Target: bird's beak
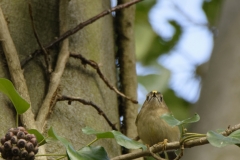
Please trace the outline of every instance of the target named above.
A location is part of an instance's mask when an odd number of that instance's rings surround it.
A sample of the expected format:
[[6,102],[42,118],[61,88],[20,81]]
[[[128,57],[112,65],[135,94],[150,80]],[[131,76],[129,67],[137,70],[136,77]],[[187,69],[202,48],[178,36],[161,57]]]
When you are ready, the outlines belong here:
[[157,97],[156,96],[157,91],[152,91],[153,95],[153,97]]

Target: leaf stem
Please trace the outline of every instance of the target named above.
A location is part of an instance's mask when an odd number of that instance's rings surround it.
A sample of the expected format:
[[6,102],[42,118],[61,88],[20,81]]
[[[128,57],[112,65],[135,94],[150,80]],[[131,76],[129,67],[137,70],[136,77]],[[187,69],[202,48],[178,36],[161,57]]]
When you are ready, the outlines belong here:
[[55,160],[59,160],[66,157],[67,155],[60,157]]
[[88,144],[87,146],[90,146],[91,145],[99,139],[97,138],[95,139]]
[[36,157],[41,156],[66,156],[66,154],[39,154],[35,155]]
[[45,137],[44,138],[44,139],[38,143],[38,146],[40,146],[42,142],[43,143],[48,137],[49,139],[49,136]]
[[196,139],[202,137],[206,137],[206,134],[196,134],[198,133],[194,134],[192,132],[190,135],[185,137],[180,140],[180,144],[184,143],[190,140]]
[[20,114],[16,113],[16,127],[18,127],[18,121],[19,115]]

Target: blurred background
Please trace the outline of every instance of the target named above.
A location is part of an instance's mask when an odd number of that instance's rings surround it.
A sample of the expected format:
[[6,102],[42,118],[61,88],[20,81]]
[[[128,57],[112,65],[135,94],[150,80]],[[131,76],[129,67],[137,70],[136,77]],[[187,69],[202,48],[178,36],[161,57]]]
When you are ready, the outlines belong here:
[[[137,4],[135,30],[137,66],[136,66],[138,77],[138,98],[140,105],[144,102],[146,94],[152,90],[156,90],[161,91],[168,106],[178,119],[183,119],[190,116],[195,112],[199,114],[201,118],[200,122],[188,127],[191,132],[196,132],[205,133],[210,130],[225,129],[230,126],[240,123],[240,43],[240,0],[234,0],[229,1],[225,0],[146,0]],[[199,146],[191,149],[187,149],[183,159],[190,160],[214,160],[239,159],[240,155],[239,148],[235,146],[229,146],[222,148],[216,148],[209,145]],[[116,6],[116,0],[112,0],[112,5]]]
[[[157,90],[163,93],[166,102],[176,114],[177,117],[182,118],[189,116],[188,114],[189,106],[198,100],[201,88],[201,81],[203,74],[207,71],[207,66],[213,47],[213,37],[217,30],[215,24],[215,22],[219,14],[219,9],[221,4],[221,0],[210,1],[198,0],[148,0],[137,4],[135,29],[137,66],[136,66],[138,77],[138,100],[141,106],[145,99],[147,93],[152,90]],[[118,0],[112,0],[112,6],[116,6]]]

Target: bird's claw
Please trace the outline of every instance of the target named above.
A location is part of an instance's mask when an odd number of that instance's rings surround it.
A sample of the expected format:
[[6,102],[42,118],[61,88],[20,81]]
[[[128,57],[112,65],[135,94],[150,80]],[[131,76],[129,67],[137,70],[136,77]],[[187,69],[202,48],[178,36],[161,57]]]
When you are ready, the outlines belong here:
[[162,145],[163,146],[163,150],[162,151],[166,150],[167,145],[168,141],[169,140],[165,139],[163,141],[158,143],[157,145]]

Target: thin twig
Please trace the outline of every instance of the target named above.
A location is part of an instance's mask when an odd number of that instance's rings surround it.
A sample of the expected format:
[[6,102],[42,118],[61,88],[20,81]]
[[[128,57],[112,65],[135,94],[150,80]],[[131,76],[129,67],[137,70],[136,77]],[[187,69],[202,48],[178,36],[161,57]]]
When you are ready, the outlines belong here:
[[[207,139],[207,137],[202,137],[204,138],[200,138],[193,140],[187,141],[186,143],[182,144],[179,143],[181,142],[175,142],[167,143],[165,146],[156,144],[149,148],[153,153],[157,153],[162,151],[164,148],[162,147],[166,147],[165,151],[166,150],[175,150],[180,148],[181,146],[185,148],[189,148],[197,146],[204,145],[209,143]],[[151,153],[148,151],[139,151],[141,152],[136,152],[123,155],[118,156],[111,159],[112,160],[129,160],[141,157],[147,156],[151,156]],[[222,135],[227,136],[231,134],[233,132],[240,129],[240,124],[238,124],[232,127],[229,127],[226,131],[221,133]]]
[[99,107],[91,101],[88,101],[78,97],[73,97],[67,96],[61,95],[63,96],[58,97],[57,101],[68,101],[69,106],[70,105],[72,101],[77,101],[85,105],[89,105],[93,107],[93,108],[97,110],[99,115],[102,115],[107,122],[112,128],[112,129],[117,131],[118,130],[115,125],[111,122],[104,112],[99,108],[101,107]]
[[153,157],[157,160],[167,160],[158,156],[149,149],[149,151],[152,157]]
[[[83,22],[79,24],[74,28],[67,31],[60,36],[55,40],[51,42],[42,48],[48,49],[70,36],[74,34],[88,25],[105,16],[111,13],[112,12],[128,7],[137,3],[144,0],[133,0],[133,1],[123,4],[117,6],[110,9],[104,11],[89,19],[84,22]],[[26,57],[21,63],[22,68],[35,56],[42,52],[42,49],[38,49]]]
[[32,8],[30,2],[28,3],[29,7],[29,13],[31,21],[32,27],[34,34],[35,37],[39,46],[43,52],[44,54],[45,61],[47,69],[47,72],[50,73],[52,72],[52,69],[50,61],[51,61],[50,58],[50,57],[46,50],[41,43],[37,33],[36,28],[35,26],[33,17],[32,12]]
[[184,146],[182,144],[181,149],[179,155],[173,160],[180,160],[182,158],[184,150]]
[[87,64],[94,68],[97,72],[100,77],[109,88],[114,91],[119,95],[131,101],[136,104],[138,103],[138,101],[131,98],[125,95],[119,91],[116,87],[112,86],[109,82],[105,77],[100,69],[98,64],[94,61],[93,60],[89,60],[84,57],[80,54],[70,53],[70,57],[76,58],[81,60],[83,65],[86,65]]

